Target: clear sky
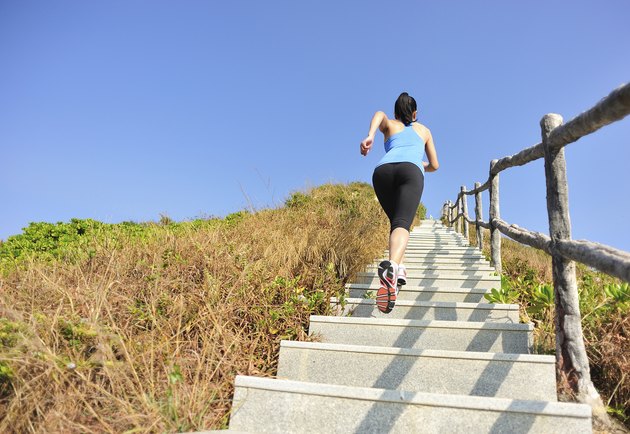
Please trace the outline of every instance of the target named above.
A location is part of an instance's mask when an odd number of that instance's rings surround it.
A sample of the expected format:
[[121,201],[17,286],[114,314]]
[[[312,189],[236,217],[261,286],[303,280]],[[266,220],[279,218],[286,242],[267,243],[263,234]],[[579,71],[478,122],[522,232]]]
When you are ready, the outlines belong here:
[[[393,104],[399,93],[407,90],[420,104],[420,120],[432,130],[441,167],[438,172],[427,174],[423,201],[436,218],[445,199],[453,199],[461,186],[486,181],[490,159],[508,156],[540,141],[539,121],[546,112],[557,112],[569,120],[630,79],[630,2],[626,1],[373,1],[68,1],[0,0],[0,240],[18,232],[31,221],[67,221],[71,218],[92,218],[108,222],[158,220],[161,213],[177,220],[280,205],[291,192],[328,182],[370,181],[373,168],[382,155],[382,136],[368,157],[361,157],[358,144],[366,135],[372,114],[379,109],[393,117]],[[573,235],[630,250],[628,175],[630,156],[630,117],[566,147]],[[501,213],[505,221],[548,233],[543,161],[501,173]],[[488,193],[483,194],[487,220]]]

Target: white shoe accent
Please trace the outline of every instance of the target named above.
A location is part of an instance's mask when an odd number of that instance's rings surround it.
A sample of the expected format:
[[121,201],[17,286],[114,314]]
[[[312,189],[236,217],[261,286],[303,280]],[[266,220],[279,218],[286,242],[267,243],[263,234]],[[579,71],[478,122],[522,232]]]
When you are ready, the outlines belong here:
[[407,282],[406,267],[402,264],[398,265],[397,282],[400,285],[405,285]]

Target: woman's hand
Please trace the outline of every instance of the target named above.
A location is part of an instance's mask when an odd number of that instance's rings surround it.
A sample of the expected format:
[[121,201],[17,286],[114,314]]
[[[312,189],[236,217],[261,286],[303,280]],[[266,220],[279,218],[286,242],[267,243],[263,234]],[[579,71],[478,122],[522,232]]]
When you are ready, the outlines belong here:
[[371,148],[374,140],[374,136],[369,135],[361,142],[360,149],[361,154],[365,156],[367,155]]

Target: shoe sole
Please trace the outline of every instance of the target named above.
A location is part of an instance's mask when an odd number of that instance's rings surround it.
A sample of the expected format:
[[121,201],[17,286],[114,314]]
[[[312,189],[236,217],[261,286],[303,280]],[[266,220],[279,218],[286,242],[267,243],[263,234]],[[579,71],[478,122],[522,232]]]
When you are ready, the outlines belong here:
[[376,304],[379,310],[383,313],[390,313],[395,306],[397,289],[394,285],[394,274],[392,265],[390,261],[383,261],[379,264],[378,273],[380,281],[380,286],[376,296]]

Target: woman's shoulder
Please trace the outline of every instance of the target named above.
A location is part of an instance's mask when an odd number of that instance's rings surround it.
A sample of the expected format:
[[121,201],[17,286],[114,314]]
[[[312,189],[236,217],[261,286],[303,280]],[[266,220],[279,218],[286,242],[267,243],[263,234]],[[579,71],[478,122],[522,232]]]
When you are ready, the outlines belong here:
[[418,122],[414,122],[412,125],[415,131],[423,138],[425,142],[431,137],[431,133],[428,127]]

